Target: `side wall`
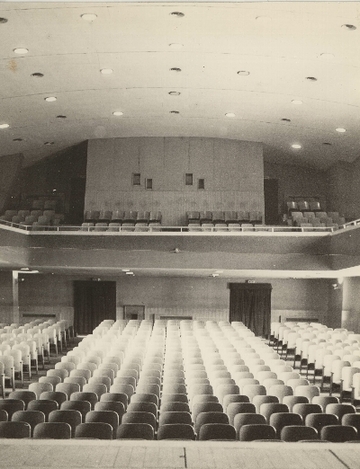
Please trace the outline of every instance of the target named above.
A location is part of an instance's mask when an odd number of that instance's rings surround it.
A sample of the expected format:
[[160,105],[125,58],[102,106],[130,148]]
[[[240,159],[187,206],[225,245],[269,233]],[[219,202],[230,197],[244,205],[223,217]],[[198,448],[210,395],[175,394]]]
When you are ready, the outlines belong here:
[[[147,318],[153,315],[157,318],[164,316],[191,316],[195,319],[212,320],[228,320],[229,296],[228,283],[235,279],[212,279],[140,277],[123,277],[103,278],[103,280],[115,280],[117,284],[117,312],[118,318],[123,318],[123,305],[145,305]],[[296,279],[266,279],[258,280],[258,282],[272,283],[272,320],[277,321],[281,315],[282,321],[298,318],[316,319],[337,328],[341,323],[341,304],[336,308],[328,303],[329,293],[331,289],[331,280]],[[20,317],[24,314],[56,315],[58,319],[73,320],[73,280],[87,280],[80,276],[42,274],[38,275],[23,275],[24,280],[19,282]],[[9,288],[11,294],[11,273],[7,280],[3,278],[2,286],[5,296],[9,299]]]
[[327,185],[329,206],[329,210],[333,211],[337,211],[344,215],[347,220],[354,220],[360,218],[360,158],[351,163],[340,162],[332,166],[327,173]]
[[[143,138],[122,138],[90,140],[88,144],[87,180],[86,188],[85,210],[130,210],[161,211],[164,225],[186,225],[186,212],[206,210],[231,210],[264,211],[263,164],[262,144],[222,139],[200,138]],[[193,173],[194,185],[185,185],[185,173]],[[140,174],[140,185],[132,185],[132,176],[135,172]],[[145,179],[152,179],[153,189],[148,191],[145,187]],[[205,189],[198,189],[198,179],[204,179]]]
[[267,178],[273,178],[278,180],[279,186],[279,213],[286,213],[286,201],[292,197],[317,197],[326,211],[327,202],[326,199],[327,195],[326,182],[326,174],[322,171],[309,168],[292,165],[284,165],[268,163],[265,162],[264,167],[264,176]]
[[23,159],[23,155],[19,154],[7,156],[0,158],[0,214],[4,213],[5,209],[14,209],[11,199],[13,195],[13,188],[17,186]]

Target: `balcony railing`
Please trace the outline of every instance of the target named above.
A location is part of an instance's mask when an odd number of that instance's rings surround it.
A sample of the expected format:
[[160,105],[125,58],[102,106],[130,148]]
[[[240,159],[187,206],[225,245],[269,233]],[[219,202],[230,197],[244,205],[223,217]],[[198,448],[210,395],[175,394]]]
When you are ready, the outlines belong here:
[[352,221],[338,227],[323,227],[279,226],[256,225],[252,227],[246,226],[233,227],[185,226],[167,226],[163,225],[147,226],[123,226],[115,227],[103,226],[99,227],[93,226],[65,225],[54,226],[36,225],[37,226],[29,225],[19,224],[0,219],[0,227],[14,228],[25,232],[32,235],[70,234],[89,235],[108,235],[112,236],[121,235],[138,235],[150,233],[153,234],[162,233],[160,234],[182,233],[192,235],[202,235],[206,234],[213,235],[272,234],[276,233],[281,234],[297,235],[304,233],[314,235],[327,235],[348,228],[353,228],[360,225],[360,219]]

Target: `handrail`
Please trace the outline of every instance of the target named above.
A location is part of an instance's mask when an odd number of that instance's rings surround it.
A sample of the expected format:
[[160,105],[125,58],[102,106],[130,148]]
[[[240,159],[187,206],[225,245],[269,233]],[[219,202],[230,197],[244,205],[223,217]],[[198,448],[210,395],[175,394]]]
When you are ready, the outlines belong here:
[[338,227],[305,227],[278,225],[274,226],[262,225],[256,225],[252,227],[246,226],[240,226],[234,229],[233,227],[183,226],[147,225],[139,227],[119,226],[115,231],[107,226],[102,227],[75,225],[60,225],[56,226],[36,225],[36,227],[11,222],[6,220],[0,219],[0,226],[15,228],[26,232],[31,235],[42,234],[49,234],[70,233],[102,235],[136,234],[136,235],[150,233],[170,233],[203,234],[213,234],[220,235],[227,234],[236,235],[244,233],[251,234],[267,233],[290,234],[298,235],[300,233],[310,233],[313,235],[328,235],[345,228],[355,227],[360,225],[360,219],[352,221]]

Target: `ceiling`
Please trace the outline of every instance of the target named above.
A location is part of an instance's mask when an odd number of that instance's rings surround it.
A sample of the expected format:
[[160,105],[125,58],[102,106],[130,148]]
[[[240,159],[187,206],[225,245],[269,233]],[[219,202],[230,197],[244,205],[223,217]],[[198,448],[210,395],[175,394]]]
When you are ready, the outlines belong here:
[[[306,165],[323,170],[340,160],[350,162],[360,156],[360,2],[253,2],[242,3],[128,2],[106,3],[8,2],[0,3],[0,124],[9,124],[8,128],[0,129],[0,156],[23,153],[26,165],[82,141],[95,138],[146,136],[184,136],[224,138],[263,142],[266,162]],[[96,14],[92,21],[84,20],[82,14]],[[15,48],[26,48],[29,52],[17,54]],[[113,73],[105,75],[99,71],[111,68]],[[46,97],[56,97],[56,101],[46,102]],[[122,116],[114,116],[113,111],[122,111]],[[300,149],[291,148],[294,143],[301,145]]]

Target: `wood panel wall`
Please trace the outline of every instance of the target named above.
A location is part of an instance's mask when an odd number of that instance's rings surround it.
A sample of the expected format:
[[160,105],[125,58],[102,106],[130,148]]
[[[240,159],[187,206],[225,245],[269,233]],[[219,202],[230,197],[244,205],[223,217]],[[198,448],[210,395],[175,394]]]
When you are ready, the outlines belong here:
[[[85,202],[85,210],[136,210],[161,211],[164,225],[185,225],[187,211],[216,210],[229,210],[264,211],[264,194],[263,181],[264,177],[262,145],[257,143],[207,138],[117,138],[92,140],[88,142],[87,178]],[[132,173],[141,173],[141,186],[132,186]],[[193,186],[185,185],[185,173],[193,173],[194,182]],[[147,190],[144,183],[147,178],[153,180],[153,190]],[[205,189],[198,189],[198,179],[205,179]]]

